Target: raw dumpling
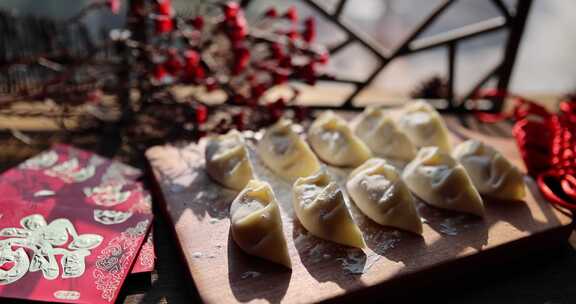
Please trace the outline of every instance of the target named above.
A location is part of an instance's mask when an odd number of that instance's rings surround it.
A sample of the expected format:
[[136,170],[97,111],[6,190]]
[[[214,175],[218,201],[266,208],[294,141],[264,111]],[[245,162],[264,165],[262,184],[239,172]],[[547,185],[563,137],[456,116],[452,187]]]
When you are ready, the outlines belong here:
[[371,153],[369,149],[352,131],[345,120],[337,116],[331,111],[327,111],[318,117],[311,126],[308,131],[308,139],[312,148],[319,158],[325,162],[334,166],[351,167],[357,166],[361,164],[366,160],[371,157]]
[[292,123],[288,120],[282,119],[267,130],[258,144],[257,150],[260,157],[268,168],[269,168],[275,173],[287,179],[292,180],[301,177],[309,176],[320,170],[320,163],[317,158],[308,145],[292,128]]
[[402,176],[407,185],[410,190],[426,202],[436,207],[474,214],[480,216],[484,216],[484,206],[481,198],[471,181],[463,166],[460,164],[448,154],[441,152],[438,147],[424,147],[418,153],[415,159],[406,166],[403,172]]
[[208,142],[205,150],[206,168],[208,175],[213,179],[224,186],[238,191],[242,190],[253,177],[253,171],[252,166],[248,157],[248,152],[242,135],[237,130],[232,130],[226,134],[211,138]]
[[398,120],[399,127],[417,147],[434,146],[440,147],[441,152],[450,153],[449,135],[446,127],[440,115],[432,106],[425,102],[419,101],[408,105],[403,109]]
[[393,119],[385,114],[383,110],[374,108],[367,108],[362,114],[358,115],[352,123],[354,132],[358,137],[362,139],[371,150],[375,156],[386,158],[390,158],[408,161],[414,158],[417,151],[415,146],[404,132],[400,131]]
[[293,186],[293,205],[296,215],[300,222],[311,234],[321,238],[345,245],[354,247],[363,248],[365,245],[361,232],[353,220],[347,208],[342,191],[336,183],[330,181],[329,176],[324,172],[319,172],[317,175],[301,178],[296,181]]
[[513,165],[500,153],[490,146],[476,140],[467,140],[456,147],[453,152],[453,156],[464,166],[479,193],[505,200],[522,200],[525,196],[525,187],[523,175],[518,168]]
[[415,207],[414,198],[398,172],[394,167],[388,164],[385,160],[377,158],[372,158],[356,169],[351,173],[346,185],[349,194],[352,199],[360,210],[368,217],[379,224],[398,228],[420,234],[422,233],[422,224]]
[[242,250],[251,255],[257,256],[285,266],[291,269],[291,263],[287,249],[286,241],[284,237],[280,212],[276,199],[272,190],[268,183],[255,180],[251,180],[248,184],[238,195],[231,204],[230,212],[232,237],[235,242]]

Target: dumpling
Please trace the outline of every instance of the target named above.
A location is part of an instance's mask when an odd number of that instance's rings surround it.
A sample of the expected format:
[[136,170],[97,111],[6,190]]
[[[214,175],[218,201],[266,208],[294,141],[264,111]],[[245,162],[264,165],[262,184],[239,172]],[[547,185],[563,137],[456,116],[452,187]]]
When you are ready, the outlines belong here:
[[312,235],[344,245],[361,248],[366,247],[361,232],[353,220],[347,208],[342,190],[336,183],[330,181],[330,177],[322,171],[317,174],[312,176],[300,178],[293,184],[293,205],[296,216],[300,222]]
[[242,190],[253,177],[253,169],[248,156],[248,152],[242,135],[237,130],[232,130],[226,134],[211,138],[208,142],[205,151],[206,169],[209,176],[217,182],[224,186],[238,191]]
[[350,196],[360,210],[368,217],[377,223],[382,225],[395,227],[418,234],[422,234],[422,224],[415,207],[414,197],[400,176],[399,172],[392,166],[388,164],[385,160],[377,158],[372,158],[356,169],[351,173],[346,184],[347,189]]
[[526,195],[523,175],[518,168],[513,165],[500,153],[492,147],[477,140],[467,140],[456,147],[453,152],[453,156],[464,166],[477,190],[481,194],[505,200],[522,200]]
[[236,244],[245,252],[285,266],[291,269],[291,263],[287,248],[286,240],[284,236],[280,212],[275,196],[269,184],[265,182],[255,180],[251,180],[243,190],[238,195],[231,204],[230,212],[232,237]]
[[325,162],[335,166],[354,167],[359,165],[372,156],[369,148],[352,131],[345,120],[339,117],[331,111],[326,111],[315,120],[308,131],[308,140],[312,148],[319,158]]
[[267,167],[277,174],[286,179],[292,180],[301,177],[309,176],[320,170],[320,163],[317,158],[308,145],[292,128],[292,123],[288,120],[282,119],[267,130],[258,144],[257,149],[259,155]]
[[367,108],[364,112],[356,117],[352,123],[354,133],[366,143],[376,157],[389,158],[408,161],[415,157],[417,150],[415,146],[410,140],[406,134],[399,129],[391,117],[385,114],[383,110],[374,108]]
[[439,147],[441,151],[449,154],[451,150],[450,147],[448,131],[444,123],[442,118],[439,114],[432,106],[427,103],[422,101],[418,101],[410,104],[405,107],[399,115],[398,124],[400,128],[417,147],[434,146]]
[[483,216],[484,214],[484,208],[482,200],[478,192],[474,187],[470,178],[461,164],[460,164],[448,154],[443,152],[437,147],[424,147],[418,153],[415,159],[406,166],[403,172],[402,176],[409,189],[427,203],[434,206],[441,208]]

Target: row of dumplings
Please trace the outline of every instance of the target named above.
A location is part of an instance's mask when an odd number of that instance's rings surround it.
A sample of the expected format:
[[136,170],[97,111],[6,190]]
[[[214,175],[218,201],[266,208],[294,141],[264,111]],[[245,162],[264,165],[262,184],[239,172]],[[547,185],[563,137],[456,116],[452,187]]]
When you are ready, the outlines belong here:
[[[367,109],[350,123],[328,111],[319,116],[308,129],[306,142],[295,130],[289,120],[281,120],[266,130],[256,149],[260,158],[269,169],[286,180],[293,181],[292,202],[295,214],[299,221],[312,235],[341,244],[361,248],[365,246],[362,233],[350,215],[342,190],[322,168],[319,159],[332,166],[354,168],[347,178],[346,189],[351,199],[362,213],[379,224],[398,228],[418,234],[422,234],[422,223],[415,206],[415,195],[427,203],[436,207],[483,216],[484,208],[481,194],[508,200],[521,200],[525,194],[523,177],[519,170],[493,148],[478,141],[471,140],[461,143],[451,152],[448,132],[440,115],[429,104],[418,102],[405,107],[397,120],[380,109]],[[238,131],[232,131],[227,134],[211,138],[206,146],[206,169],[209,176],[225,187],[240,191],[230,207],[231,231],[234,241],[246,252],[289,267],[291,265],[283,232],[280,211],[274,192],[269,184],[255,178],[244,139]],[[401,171],[389,163],[387,159],[409,163]]]

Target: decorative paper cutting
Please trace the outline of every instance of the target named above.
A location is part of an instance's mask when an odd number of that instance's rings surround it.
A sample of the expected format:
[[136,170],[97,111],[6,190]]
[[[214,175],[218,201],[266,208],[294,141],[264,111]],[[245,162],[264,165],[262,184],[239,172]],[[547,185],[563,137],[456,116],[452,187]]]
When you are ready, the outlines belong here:
[[[139,273],[153,271],[155,255],[151,236],[141,235],[126,244],[124,252],[131,250],[131,257],[124,257],[124,267],[114,276],[118,281],[115,288],[97,289],[95,278],[91,275],[96,268],[95,261],[112,240],[128,229],[136,227],[139,222],[151,220],[152,216],[150,195],[137,180],[141,174],[139,170],[120,163],[111,161],[94,154],[63,145],[57,145],[50,150],[30,159],[18,166],[3,173],[0,178],[0,232],[0,296],[33,300],[90,303],[109,302],[110,297],[114,298],[127,273]],[[35,246],[29,239],[34,229],[47,230],[46,239]],[[38,246],[49,249],[54,258],[44,252],[35,255],[34,248]],[[95,245],[96,235],[101,237],[99,246]],[[83,289],[90,286],[93,290],[89,292]],[[60,226],[67,228],[51,229]],[[103,273],[103,278],[110,275]],[[98,301],[93,300],[97,295]],[[104,296],[104,289],[108,290]]]

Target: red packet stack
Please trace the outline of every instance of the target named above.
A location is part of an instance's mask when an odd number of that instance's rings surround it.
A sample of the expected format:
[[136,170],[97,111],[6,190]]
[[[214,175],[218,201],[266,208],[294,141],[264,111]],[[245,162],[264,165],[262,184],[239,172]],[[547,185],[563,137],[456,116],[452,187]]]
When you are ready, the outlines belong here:
[[0,176],[0,270],[0,297],[33,300],[75,303],[109,303],[114,302],[122,285],[128,274],[151,271],[154,265],[154,250],[149,230],[152,220],[150,196],[136,180],[141,174],[139,170],[69,146],[57,145],[52,149],[28,160]]

